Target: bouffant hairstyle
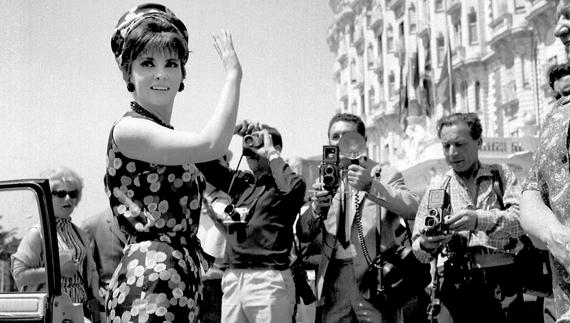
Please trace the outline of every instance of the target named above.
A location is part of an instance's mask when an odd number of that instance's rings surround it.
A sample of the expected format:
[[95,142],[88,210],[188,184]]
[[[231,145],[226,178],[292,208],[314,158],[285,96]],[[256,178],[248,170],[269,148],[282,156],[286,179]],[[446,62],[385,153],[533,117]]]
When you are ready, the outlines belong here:
[[130,75],[131,64],[140,54],[147,52],[161,52],[167,54],[173,54],[181,60],[181,64],[182,78],[184,79],[186,75],[185,64],[188,58],[188,44],[179,31],[173,24],[165,20],[154,17],[147,17],[128,34],[125,40],[124,50],[121,54],[121,69],[126,75]]
[[64,166],[60,166],[55,168],[51,168],[43,171],[40,173],[40,177],[45,178],[49,180],[50,190],[53,192],[55,186],[62,183],[72,183],[78,191],[79,194],[77,198],[78,203],[81,199],[83,187],[83,179],[74,171]]

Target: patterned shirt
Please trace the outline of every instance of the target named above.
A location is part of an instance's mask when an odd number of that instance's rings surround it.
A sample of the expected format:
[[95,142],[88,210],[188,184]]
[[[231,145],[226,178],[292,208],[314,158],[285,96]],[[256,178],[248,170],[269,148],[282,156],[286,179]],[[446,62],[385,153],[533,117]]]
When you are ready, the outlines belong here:
[[[570,226],[570,190],[568,149],[567,145],[570,114],[570,97],[566,96],[559,100],[547,116],[541,130],[540,140],[531,165],[528,176],[523,185],[523,190],[532,190],[539,191],[545,203],[552,211],[561,223]],[[553,274],[555,283],[553,287],[557,316],[570,310],[570,275],[561,263],[551,257],[553,265]]]
[[[519,223],[519,203],[521,192],[520,186],[514,173],[506,164],[492,165],[481,163],[476,177],[477,189],[477,196],[471,196],[465,182],[451,169],[440,183],[429,188],[432,189],[441,189],[446,176],[450,176],[447,192],[450,196],[452,213],[470,207],[475,209],[478,217],[476,231],[461,233],[469,236],[469,247],[481,246],[492,249],[511,252],[517,252],[521,247],[512,248],[513,240],[525,234]],[[428,261],[432,259],[431,255],[420,248],[418,238],[425,226],[425,219],[427,214],[428,192],[422,199],[415,220],[413,234],[414,253],[421,259]],[[502,210],[493,185],[492,168],[498,169],[503,185],[503,204],[506,208]]]

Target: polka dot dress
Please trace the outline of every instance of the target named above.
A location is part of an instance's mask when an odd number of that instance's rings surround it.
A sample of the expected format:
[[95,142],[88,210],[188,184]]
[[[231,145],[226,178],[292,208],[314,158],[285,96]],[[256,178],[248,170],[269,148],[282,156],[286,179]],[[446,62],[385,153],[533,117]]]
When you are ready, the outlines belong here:
[[128,238],[123,257],[111,280],[109,296],[105,303],[108,322],[198,322],[199,305],[202,297],[198,254],[201,250],[196,235],[198,228],[202,193],[205,186],[203,177],[193,164],[178,166],[170,166],[158,165],[128,158],[119,151],[113,140],[112,131],[109,137],[105,181],[106,192],[115,216],[122,230],[127,234]]

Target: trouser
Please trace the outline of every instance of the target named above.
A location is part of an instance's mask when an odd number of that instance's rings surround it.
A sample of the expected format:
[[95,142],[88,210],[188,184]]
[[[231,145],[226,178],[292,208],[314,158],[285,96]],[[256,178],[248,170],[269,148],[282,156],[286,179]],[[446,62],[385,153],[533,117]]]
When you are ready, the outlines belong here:
[[445,274],[441,288],[441,301],[449,311],[454,323],[460,323],[483,322],[487,323],[504,322],[529,322],[529,314],[524,305],[523,294],[516,273],[515,266],[511,264],[485,268],[473,268],[463,277],[451,277]]
[[221,279],[208,279],[203,281],[203,305],[200,310],[201,310],[202,320],[203,323],[219,323],[221,319],[222,289],[221,288]]
[[222,280],[222,309],[221,322],[228,323],[291,323],[293,319],[295,303],[295,287],[290,270],[254,269],[234,269],[230,268],[225,271]]
[[364,299],[356,281],[352,260],[343,260],[331,259],[328,266],[322,293],[324,300],[324,305],[317,307],[316,322],[331,323],[345,323],[378,322],[383,323],[390,322],[396,322],[396,312],[392,315],[384,315],[377,310],[371,303]]

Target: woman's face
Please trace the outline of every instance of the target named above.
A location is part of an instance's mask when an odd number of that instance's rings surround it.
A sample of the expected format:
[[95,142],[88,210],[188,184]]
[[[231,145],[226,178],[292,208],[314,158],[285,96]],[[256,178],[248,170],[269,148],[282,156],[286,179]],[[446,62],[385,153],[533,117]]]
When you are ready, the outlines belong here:
[[52,199],[54,210],[55,216],[58,218],[69,218],[74,210],[78,203],[78,198],[79,192],[76,187],[74,183],[65,181],[59,181],[55,183],[52,189]]
[[152,51],[143,51],[132,63],[130,81],[134,84],[135,88],[134,96],[136,101],[144,107],[155,107],[172,106],[175,97],[182,81],[182,75],[181,62],[176,54],[171,51],[166,50],[162,51],[158,50]]

